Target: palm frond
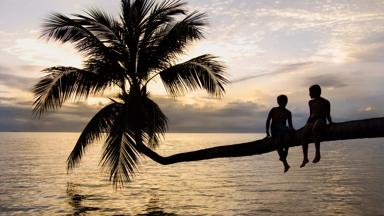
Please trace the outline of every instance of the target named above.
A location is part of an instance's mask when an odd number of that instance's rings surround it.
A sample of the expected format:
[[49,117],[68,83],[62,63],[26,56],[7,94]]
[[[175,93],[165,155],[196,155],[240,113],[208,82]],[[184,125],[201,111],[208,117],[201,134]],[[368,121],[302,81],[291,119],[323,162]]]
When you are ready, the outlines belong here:
[[185,5],[185,3],[179,0],[167,0],[162,2],[155,5],[152,10],[150,14],[145,19],[142,24],[145,31],[143,37],[143,41],[148,41],[153,34],[157,29],[161,28],[162,25],[165,25],[170,22],[174,20],[174,17],[178,15],[185,14],[186,12],[187,11],[181,8]]
[[114,48],[109,51],[117,51],[121,53],[126,50],[124,48],[125,46],[122,34],[122,27],[120,23],[111,16],[104,11],[99,9],[92,9],[85,11],[88,16],[86,16],[79,14],[73,15],[78,19],[75,19],[77,23],[85,28],[101,41],[106,47]]
[[123,23],[126,28],[127,34],[132,38],[129,38],[129,40],[138,39],[140,36],[143,30],[143,22],[150,12],[152,7],[154,6],[155,2],[154,0],[137,0],[132,2],[128,0],[122,0],[121,9],[122,7],[122,13],[121,18]]
[[145,48],[147,50],[139,50],[143,52],[143,53],[140,59],[139,66],[138,67],[143,71],[162,69],[168,66],[170,62],[174,61],[176,57],[184,52],[184,49],[192,42],[203,38],[203,27],[207,24],[206,19],[206,15],[203,13],[193,12],[180,21],[175,23],[170,23],[166,26],[162,28],[157,29],[157,32],[153,36],[152,44],[147,45]]
[[138,21],[139,27],[140,29],[144,29],[145,19],[150,13],[155,4],[155,0],[136,0],[134,3],[134,8],[136,8],[136,10]]
[[91,94],[102,91],[111,85],[110,80],[101,78],[96,73],[72,67],[52,67],[42,71],[49,74],[44,77],[34,86],[33,91],[35,98],[33,112],[34,114],[39,116],[44,112],[51,109],[55,109],[59,107],[68,99],[72,96],[79,98],[82,97],[87,97]]
[[84,62],[84,69],[88,71],[91,71],[95,73],[104,80],[107,80],[111,82],[117,83],[122,82],[127,78],[125,75],[125,68],[116,61],[112,61],[112,62],[107,59],[90,58]]
[[123,186],[125,182],[130,182],[134,175],[136,171],[139,157],[139,152],[136,147],[136,143],[134,137],[134,133],[132,129],[126,120],[129,115],[135,113],[130,113],[126,111],[126,103],[124,107],[112,123],[105,145],[104,152],[102,157],[101,164],[109,173],[110,179],[115,186]]
[[81,22],[84,22],[84,20],[72,19],[62,14],[58,13],[54,13],[47,19],[43,26],[43,29],[41,37],[48,40],[53,39],[59,41],[63,43],[70,42],[75,44],[75,48],[81,52],[87,55],[103,55],[108,56],[108,49],[98,37],[93,34],[90,30],[83,26]]
[[144,135],[146,139],[146,142],[150,148],[154,149],[155,148],[159,145],[160,138],[164,135],[167,129],[167,118],[158,105],[153,101],[150,98],[146,97],[143,102],[141,112],[142,110],[143,116],[142,121],[146,124],[143,128]]
[[75,146],[69,156],[67,160],[67,169],[69,170],[74,168],[80,161],[85,151],[85,148],[90,144],[101,139],[104,135],[104,133],[108,133],[111,128],[113,122],[121,108],[121,103],[113,102],[102,109],[92,118],[83,130]]
[[160,72],[160,76],[165,86],[168,93],[174,96],[182,94],[189,90],[204,89],[210,94],[219,97],[223,95],[225,91],[223,86],[229,82],[225,76],[224,70],[225,68],[222,63],[216,60],[216,57],[207,54],[195,58],[183,63],[172,66]]
[[139,42],[139,67],[138,71],[144,73],[143,79],[146,78],[147,72],[146,68],[140,67],[142,66],[146,67],[146,61],[147,61],[146,57],[148,57],[150,53],[154,51],[154,49],[157,45],[156,44],[159,40],[161,35],[156,35],[156,33],[160,31],[166,27],[169,23],[174,21],[174,17],[187,13],[185,12],[187,11],[181,8],[186,4],[179,0],[168,0],[162,2],[155,5],[150,14],[143,22],[143,29],[145,30]]

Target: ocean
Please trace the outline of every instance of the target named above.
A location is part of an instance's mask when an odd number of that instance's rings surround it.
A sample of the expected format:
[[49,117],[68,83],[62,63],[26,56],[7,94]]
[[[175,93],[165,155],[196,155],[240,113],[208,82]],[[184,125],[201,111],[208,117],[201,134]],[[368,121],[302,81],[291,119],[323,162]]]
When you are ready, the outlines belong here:
[[[78,168],[67,174],[66,167],[66,160],[80,133],[0,133],[0,215],[286,215],[362,215],[366,216],[384,215],[384,139],[365,139],[322,143],[322,160],[317,164],[309,164],[303,168],[299,168],[302,158],[301,147],[291,148],[287,159],[292,168],[285,174],[276,152],[262,155],[234,158],[226,158],[176,164],[164,166],[156,163],[147,158],[143,158],[139,171],[132,182],[128,184],[122,189],[115,190],[108,180],[108,175],[98,166],[102,148],[102,142],[89,147]],[[243,142],[262,138],[265,134],[252,134],[168,133],[157,152],[163,155],[167,155],[209,147]],[[310,145],[310,157],[313,157],[314,146]]]

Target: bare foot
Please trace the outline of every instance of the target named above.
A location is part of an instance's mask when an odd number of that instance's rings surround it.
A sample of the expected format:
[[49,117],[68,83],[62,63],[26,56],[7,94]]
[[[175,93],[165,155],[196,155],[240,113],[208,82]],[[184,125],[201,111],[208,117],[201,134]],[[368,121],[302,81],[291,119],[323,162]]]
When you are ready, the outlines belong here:
[[304,159],[301,165],[300,164],[300,168],[302,168],[310,161],[308,159]]
[[312,162],[314,163],[318,163],[320,161],[321,157],[320,155],[316,155]]
[[290,168],[289,164],[288,166],[287,164],[284,168],[284,173],[286,173]]

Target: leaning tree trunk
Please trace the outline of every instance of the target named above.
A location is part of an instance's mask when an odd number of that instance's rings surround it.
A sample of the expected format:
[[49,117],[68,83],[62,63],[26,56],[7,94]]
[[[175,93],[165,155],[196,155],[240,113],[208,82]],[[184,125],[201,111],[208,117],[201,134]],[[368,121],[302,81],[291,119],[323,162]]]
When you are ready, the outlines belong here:
[[[163,157],[145,146],[141,148],[142,153],[158,163],[165,165],[182,162],[197,161],[218,158],[247,156],[267,153],[276,150],[276,145],[273,143],[271,138],[265,138],[263,139],[244,143],[220,146],[172,155],[171,156]],[[384,118],[373,118],[375,119],[370,119],[351,121],[328,125],[320,141],[331,141],[352,139],[367,138],[384,137]],[[302,135],[302,129],[295,131],[290,147],[299,146],[303,143],[310,143],[314,140],[310,138],[303,140]]]

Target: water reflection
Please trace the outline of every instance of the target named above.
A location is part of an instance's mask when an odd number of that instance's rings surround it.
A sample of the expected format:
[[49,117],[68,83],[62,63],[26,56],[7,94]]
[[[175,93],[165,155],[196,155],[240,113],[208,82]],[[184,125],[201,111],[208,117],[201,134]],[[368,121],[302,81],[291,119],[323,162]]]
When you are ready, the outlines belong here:
[[100,210],[100,208],[96,207],[83,206],[82,203],[85,200],[90,196],[78,194],[79,193],[76,188],[77,187],[76,184],[69,182],[68,181],[66,191],[68,198],[68,204],[72,207],[73,211],[73,214],[71,215],[84,215],[89,212],[96,211]]
[[[82,192],[80,192],[79,185],[72,182],[67,182],[67,186],[66,191],[68,204],[71,206],[72,210],[70,215],[92,215],[96,212],[115,212],[115,213],[119,211],[119,209],[115,209],[108,208],[104,209],[97,207],[87,206],[83,204],[88,201],[97,200],[97,197],[94,197],[94,195],[82,195]],[[177,216],[177,213],[171,213],[167,212],[162,208],[160,207],[160,203],[159,196],[155,193],[151,193],[149,201],[145,206],[144,213],[137,214],[137,216]],[[123,215],[131,215],[129,214],[116,214],[120,216]]]
[[151,197],[147,205],[145,211],[147,213],[139,214],[137,215],[140,216],[177,216],[177,214],[173,213],[168,213],[166,212],[160,207],[159,202],[159,197],[156,193],[152,193],[151,196]]

